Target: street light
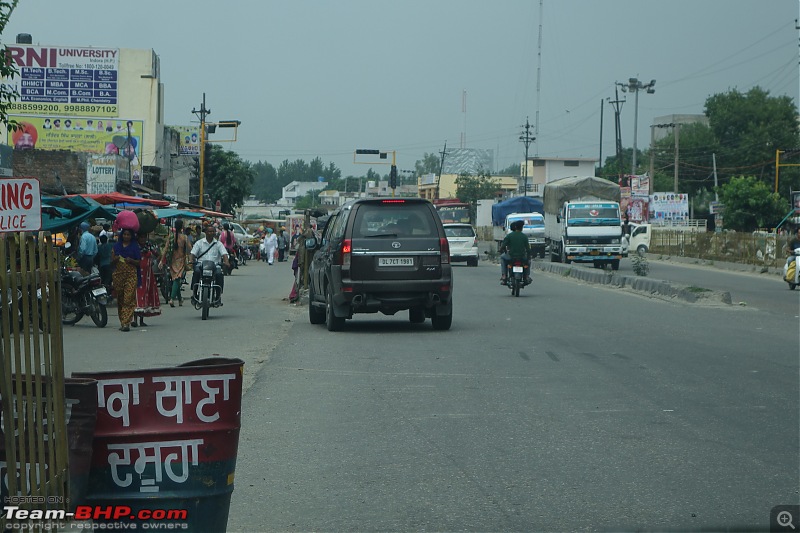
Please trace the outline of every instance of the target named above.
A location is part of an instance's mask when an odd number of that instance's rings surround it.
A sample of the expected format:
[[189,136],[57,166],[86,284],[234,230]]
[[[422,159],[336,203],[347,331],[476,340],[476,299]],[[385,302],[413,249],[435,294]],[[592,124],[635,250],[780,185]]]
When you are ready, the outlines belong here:
[[[646,84],[644,84],[636,78],[629,78],[628,84],[621,83],[617,82],[616,84],[620,86],[623,92],[629,91],[635,94],[635,107],[634,130],[633,146],[632,169],[631,174],[636,176],[637,152],[637,140],[638,118],[638,95],[640,90],[644,89],[649,94],[653,94],[656,81],[655,78]],[[652,184],[653,177],[651,175],[650,179]]]

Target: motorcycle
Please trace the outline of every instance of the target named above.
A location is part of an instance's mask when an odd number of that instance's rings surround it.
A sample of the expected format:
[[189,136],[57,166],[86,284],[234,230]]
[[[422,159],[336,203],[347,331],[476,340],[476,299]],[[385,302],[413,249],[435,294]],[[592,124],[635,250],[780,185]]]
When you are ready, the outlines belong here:
[[[788,283],[790,290],[794,290],[800,283],[800,269],[797,268],[797,261],[800,256],[800,248],[798,248],[793,250],[792,254],[787,259],[783,269],[783,279]],[[794,269],[789,267],[794,263]]]
[[236,255],[237,262],[241,264],[242,266],[246,266],[246,263],[249,258],[249,250],[248,248],[237,243],[235,247]]
[[223,265],[223,271],[226,276],[231,276],[234,269],[238,269],[238,264],[239,262],[237,250],[234,247],[234,251],[229,251],[229,257],[228,266]]
[[507,265],[506,286],[510,288],[512,292],[512,296],[518,297],[521,289],[530,284],[528,280],[530,276],[530,266],[525,264],[522,259],[510,259]]
[[87,276],[83,276],[80,272],[62,267],[61,272],[62,314],[62,323],[66,325],[75,325],[83,316],[88,314],[97,327],[102,328],[106,326],[108,319],[106,306],[108,301],[107,291],[98,273],[94,271]]
[[207,320],[210,307],[218,307],[222,305],[221,300],[221,287],[216,283],[215,274],[217,267],[216,263],[208,260],[201,261],[201,276],[198,283],[194,284],[192,300],[195,309],[202,310],[201,316],[202,320]]

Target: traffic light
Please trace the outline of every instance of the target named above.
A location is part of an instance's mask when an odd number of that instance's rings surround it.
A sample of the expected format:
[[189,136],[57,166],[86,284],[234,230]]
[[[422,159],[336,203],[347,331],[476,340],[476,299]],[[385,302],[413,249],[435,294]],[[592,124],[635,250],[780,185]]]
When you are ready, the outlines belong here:
[[391,166],[391,167],[389,179],[389,184],[390,188],[395,189],[397,186],[397,174],[398,176],[396,164]]

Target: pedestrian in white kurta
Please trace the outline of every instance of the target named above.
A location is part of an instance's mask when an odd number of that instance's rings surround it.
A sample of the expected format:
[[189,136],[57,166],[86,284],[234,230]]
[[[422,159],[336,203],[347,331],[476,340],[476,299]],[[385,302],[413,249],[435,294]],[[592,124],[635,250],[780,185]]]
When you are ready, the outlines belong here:
[[274,260],[277,249],[277,237],[274,233],[272,228],[267,228],[267,232],[264,239],[263,243],[265,251],[267,255],[267,261],[269,265],[273,265]]

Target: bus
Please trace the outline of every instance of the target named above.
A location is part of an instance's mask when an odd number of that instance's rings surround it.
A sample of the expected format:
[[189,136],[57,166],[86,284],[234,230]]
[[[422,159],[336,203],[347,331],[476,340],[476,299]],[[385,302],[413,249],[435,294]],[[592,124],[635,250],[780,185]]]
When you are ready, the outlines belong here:
[[433,202],[443,224],[452,223],[461,223],[472,224],[471,209],[470,204],[461,202],[457,199],[438,199]]

